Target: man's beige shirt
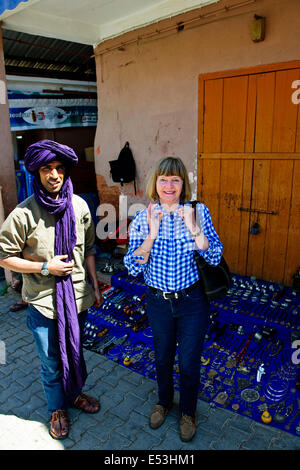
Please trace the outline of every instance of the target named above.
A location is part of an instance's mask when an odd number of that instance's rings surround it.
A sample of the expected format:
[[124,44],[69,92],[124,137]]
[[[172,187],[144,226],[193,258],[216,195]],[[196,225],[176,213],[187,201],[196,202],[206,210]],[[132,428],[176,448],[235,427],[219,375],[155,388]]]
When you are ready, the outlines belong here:
[[[20,256],[28,260],[41,262],[48,261],[54,257],[55,235],[55,216],[50,214],[36,202],[35,197],[31,196],[17,206],[10,214],[3,224],[0,231],[0,259],[7,258],[11,256]],[[72,277],[78,312],[88,309],[95,301],[94,292],[86,278],[85,261],[86,257],[95,254],[94,244],[95,236],[95,230],[87,203],[79,196],[73,194],[73,204],[76,221],[77,241],[73,253],[74,266]],[[31,304],[48,318],[56,318],[56,304],[55,300],[56,286],[55,276],[45,276],[38,274],[23,274],[22,296],[25,301]]]

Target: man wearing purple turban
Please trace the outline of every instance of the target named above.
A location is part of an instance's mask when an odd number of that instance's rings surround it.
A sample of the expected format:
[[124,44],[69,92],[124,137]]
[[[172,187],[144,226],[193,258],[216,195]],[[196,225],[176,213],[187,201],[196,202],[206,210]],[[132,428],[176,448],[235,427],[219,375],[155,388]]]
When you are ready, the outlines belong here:
[[[33,183],[34,194],[17,206],[2,225],[0,233],[0,266],[23,275],[22,297],[29,305],[27,317],[27,325],[32,332],[41,361],[41,376],[50,416],[50,435],[57,440],[67,437],[69,431],[68,408],[73,406],[89,413],[99,412],[100,406],[99,401],[82,393],[87,376],[81,341],[81,333],[87,313],[87,309],[94,303],[98,306],[103,302],[97,279],[94,254],[94,228],[88,206],[82,198],[73,194],[73,186],[69,175],[71,167],[77,164],[78,159],[74,151],[69,147],[50,140],[43,140],[28,147],[24,161],[26,169],[34,176]],[[87,271],[89,282],[85,279]]]

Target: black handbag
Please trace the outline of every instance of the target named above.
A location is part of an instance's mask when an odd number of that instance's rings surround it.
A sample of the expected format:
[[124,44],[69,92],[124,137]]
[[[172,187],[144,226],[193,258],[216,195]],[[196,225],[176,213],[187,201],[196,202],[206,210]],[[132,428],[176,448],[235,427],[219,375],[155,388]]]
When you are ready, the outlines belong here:
[[[195,259],[200,277],[200,281],[202,282],[203,288],[207,298],[209,302],[210,301],[223,298],[226,295],[231,283],[230,272],[229,268],[223,256],[219,264],[215,266],[213,266],[206,262],[204,258],[195,250]],[[192,201],[192,206],[196,212],[196,206],[198,201]]]
[[136,184],[135,180],[136,176],[136,167],[134,158],[128,142],[126,142],[124,147],[122,148],[120,152],[117,160],[109,161],[111,177],[112,176],[112,181],[121,183],[122,187],[124,183],[134,182],[135,193],[136,195]]

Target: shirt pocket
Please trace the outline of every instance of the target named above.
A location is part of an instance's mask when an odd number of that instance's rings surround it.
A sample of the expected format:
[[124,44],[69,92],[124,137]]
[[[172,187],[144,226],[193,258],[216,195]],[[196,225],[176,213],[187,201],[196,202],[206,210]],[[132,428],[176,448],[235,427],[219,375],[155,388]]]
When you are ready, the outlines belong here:
[[151,257],[156,257],[154,258],[161,257],[163,253],[163,244],[162,240],[158,239],[157,238],[154,242],[154,243],[151,250]]
[[37,224],[33,225],[27,235],[26,245],[25,246],[22,253],[24,258],[34,261],[43,261],[51,259],[54,255],[55,233],[55,226],[51,227],[51,226],[46,227],[44,221],[42,220]]
[[196,247],[195,241],[191,238],[190,238],[186,235],[185,235],[179,239],[178,242],[178,251],[181,256],[186,256],[190,257],[194,252]]

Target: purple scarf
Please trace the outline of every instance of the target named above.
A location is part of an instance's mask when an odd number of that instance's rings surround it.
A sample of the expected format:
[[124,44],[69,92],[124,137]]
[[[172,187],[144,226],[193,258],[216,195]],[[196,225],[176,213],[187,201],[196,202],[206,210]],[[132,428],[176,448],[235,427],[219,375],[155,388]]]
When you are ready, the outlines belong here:
[[[56,217],[55,236],[55,255],[68,254],[67,262],[71,260],[77,237],[75,216],[72,202],[73,186],[67,170],[78,163],[78,159],[74,151],[69,147],[50,140],[42,140],[28,147],[24,160],[26,169],[34,175],[33,184],[34,195],[37,202],[51,214]],[[56,276],[56,301],[58,334],[62,368],[62,381],[65,393],[72,402],[80,392],[85,382],[87,375],[80,338],[80,333],[77,308],[73,286],[72,274],[64,277]],[[39,176],[38,169],[53,160],[63,161],[67,169],[64,182],[57,200],[50,197],[42,186]]]

